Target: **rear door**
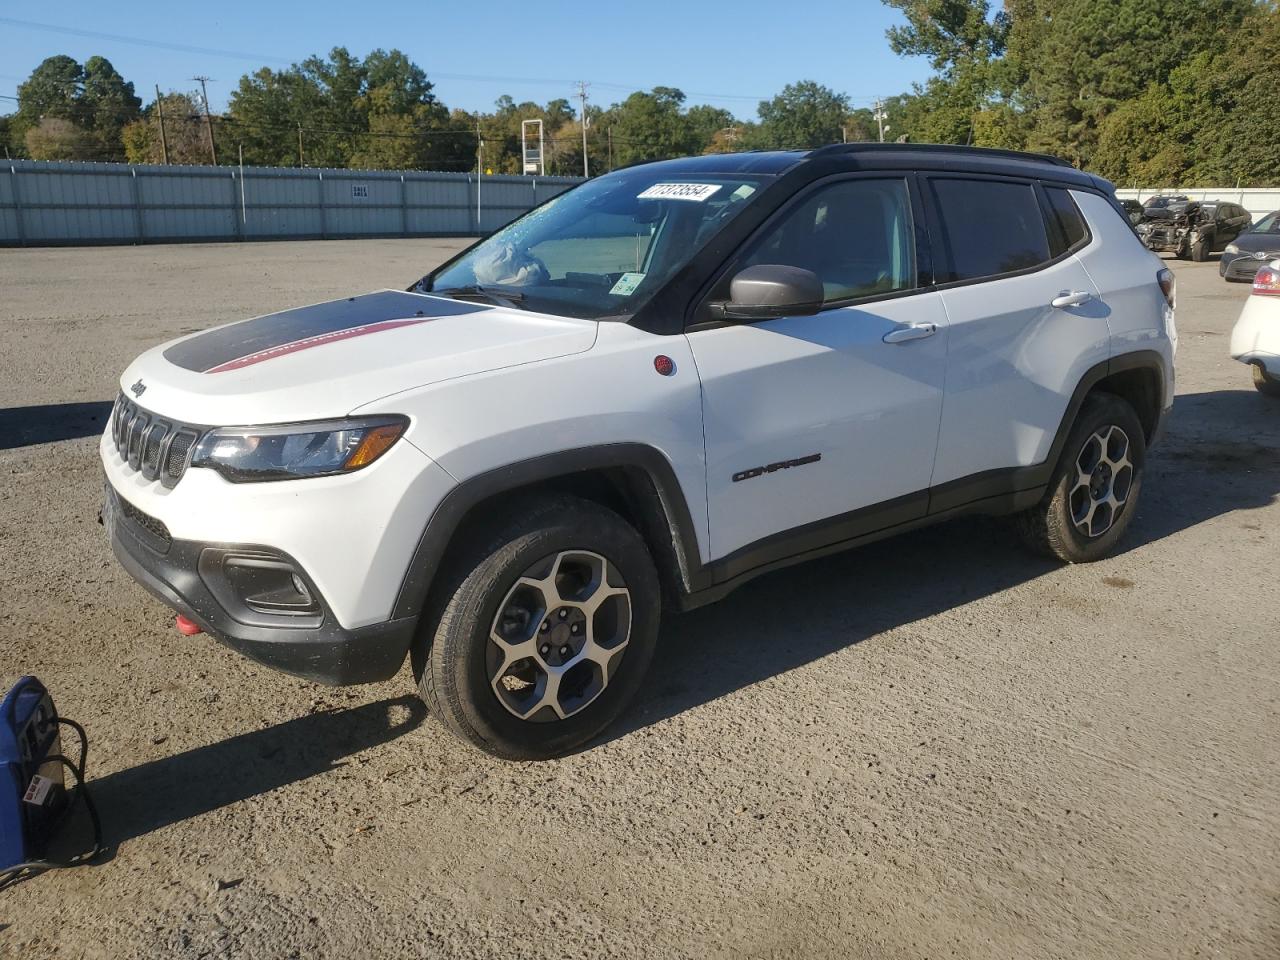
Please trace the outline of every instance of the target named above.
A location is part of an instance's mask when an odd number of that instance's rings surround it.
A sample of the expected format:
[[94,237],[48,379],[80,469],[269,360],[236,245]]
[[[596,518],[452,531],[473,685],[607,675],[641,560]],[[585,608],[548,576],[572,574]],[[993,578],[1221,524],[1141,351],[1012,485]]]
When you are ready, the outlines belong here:
[[947,323],[939,294],[919,287],[916,265],[920,206],[908,176],[847,177],[814,185],[774,216],[726,269],[707,300],[727,299],[729,279],[743,267],[774,262],[812,270],[823,280],[827,303],[818,315],[724,324],[695,323],[687,334],[702,383],[712,557],[723,560],[722,579],[748,568],[924,514],[941,410]]
[[931,509],[936,512],[979,498],[1020,489],[1014,469],[1044,462],[1073,392],[1085,370],[1109,356],[1108,306],[1074,252],[1090,243],[1088,230],[1068,191],[1016,179],[939,175],[928,178],[935,267],[948,320],[949,343],[944,404],[932,483],[935,487]]

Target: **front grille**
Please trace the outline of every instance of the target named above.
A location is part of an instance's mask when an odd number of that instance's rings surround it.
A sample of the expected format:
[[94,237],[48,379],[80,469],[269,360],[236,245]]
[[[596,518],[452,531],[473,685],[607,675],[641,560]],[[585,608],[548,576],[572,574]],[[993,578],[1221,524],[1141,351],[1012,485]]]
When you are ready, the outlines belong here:
[[200,428],[159,417],[140,407],[121,392],[112,411],[111,428],[112,440],[118,452],[132,470],[141,472],[146,479],[159,480],[167,487],[173,487],[181,478],[188,464],[191,451],[200,433]]

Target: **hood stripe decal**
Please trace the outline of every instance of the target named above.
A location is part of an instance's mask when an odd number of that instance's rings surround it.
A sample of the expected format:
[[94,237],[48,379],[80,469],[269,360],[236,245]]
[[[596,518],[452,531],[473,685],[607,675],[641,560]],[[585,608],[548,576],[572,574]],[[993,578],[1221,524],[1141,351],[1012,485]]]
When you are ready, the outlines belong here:
[[[492,306],[395,291],[380,291],[368,295],[316,304],[267,315],[202,332],[167,346],[163,353],[165,359],[177,366],[196,373],[235,368],[234,361],[256,357],[255,362],[292,351],[297,344],[317,338],[315,345],[347,339],[347,331],[369,327],[369,332],[392,328],[376,326],[389,322],[458,316],[492,310]],[[341,334],[335,338],[327,338],[328,334]],[[281,347],[291,348],[283,351],[275,351]]]
[[310,348],[392,329],[424,323],[436,318],[423,317],[398,320],[390,320],[367,324],[305,338],[268,348],[218,365],[202,372],[208,374],[226,372],[253,365],[268,360]]

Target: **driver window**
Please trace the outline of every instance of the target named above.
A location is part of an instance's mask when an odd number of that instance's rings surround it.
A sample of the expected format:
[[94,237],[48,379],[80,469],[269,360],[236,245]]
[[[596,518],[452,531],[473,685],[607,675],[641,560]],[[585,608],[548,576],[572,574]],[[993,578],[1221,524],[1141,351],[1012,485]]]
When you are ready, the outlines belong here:
[[838,182],[819,189],[782,216],[753,246],[750,252],[738,265],[738,269],[759,264],[784,264],[814,271],[823,282],[826,303],[883,294],[915,287],[915,270],[910,200],[906,182],[900,179],[884,180],[861,179]]

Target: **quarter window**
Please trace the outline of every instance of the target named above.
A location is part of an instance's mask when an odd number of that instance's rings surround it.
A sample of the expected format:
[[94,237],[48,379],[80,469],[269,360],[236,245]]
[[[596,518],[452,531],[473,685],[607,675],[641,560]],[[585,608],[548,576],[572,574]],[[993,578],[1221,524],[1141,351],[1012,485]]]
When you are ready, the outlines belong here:
[[861,179],[838,182],[821,188],[799,202],[770,227],[737,265],[739,269],[758,264],[782,264],[812,270],[822,281],[827,303],[885,294],[915,287],[914,245],[910,200],[906,181],[899,179]]
[[1051,259],[1045,225],[1034,189],[1030,183],[960,179],[933,179],[932,187],[942,223],[941,238],[946,264],[939,269],[938,282],[958,281],[997,276],[1035,267]]
[[1047,187],[1045,191],[1051,213],[1060,232],[1063,242],[1062,250],[1054,250],[1058,253],[1073,249],[1088,239],[1088,229],[1080,212],[1068,190],[1056,187]]

